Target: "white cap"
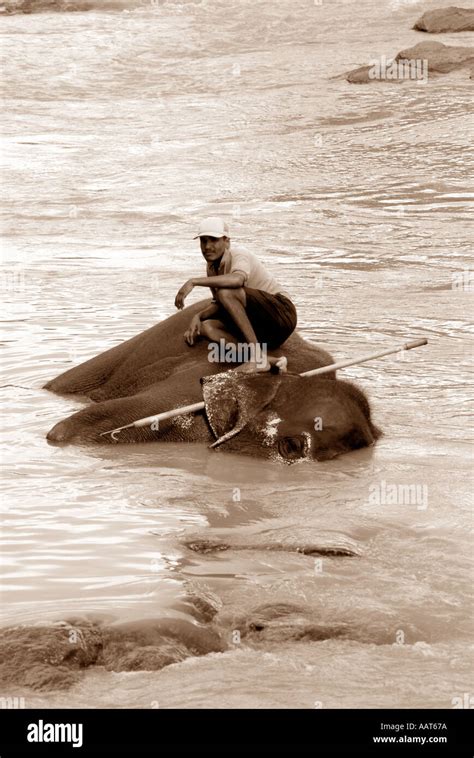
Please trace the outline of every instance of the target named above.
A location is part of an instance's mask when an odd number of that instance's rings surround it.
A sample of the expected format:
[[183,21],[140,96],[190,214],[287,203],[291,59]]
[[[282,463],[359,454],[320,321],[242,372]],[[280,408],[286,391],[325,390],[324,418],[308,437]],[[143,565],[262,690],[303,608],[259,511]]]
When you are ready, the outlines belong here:
[[208,236],[218,238],[220,238],[224,236],[229,237],[229,228],[227,223],[222,218],[216,217],[209,217],[202,220],[199,226],[198,234],[193,238],[195,239],[202,236]]

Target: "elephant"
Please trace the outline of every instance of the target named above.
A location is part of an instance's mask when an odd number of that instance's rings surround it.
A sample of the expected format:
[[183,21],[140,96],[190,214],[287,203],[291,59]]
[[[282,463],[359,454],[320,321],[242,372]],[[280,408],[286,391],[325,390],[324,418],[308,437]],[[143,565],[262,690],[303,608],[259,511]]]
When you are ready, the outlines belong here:
[[346,452],[374,444],[382,432],[372,423],[369,403],[362,391],[351,383],[336,379],[333,371],[322,376],[302,377],[300,372],[332,364],[333,360],[330,354],[295,333],[279,348],[270,354],[275,357],[286,356],[290,370],[285,373],[242,374],[232,369],[239,364],[211,362],[208,341],[200,340],[192,347],[185,342],[183,335],[193,315],[203,309],[210,301],[200,301],[173,315],[142,333],[67,371],[45,385],[45,389],[58,393],[84,396],[93,402],[54,426],[46,437],[53,443],[108,443],[112,438],[101,433],[167,410],[204,401],[205,410],[160,422],[158,429],[153,425],[123,430],[118,437],[118,442],[172,441],[208,442],[214,448],[289,462],[308,460],[324,461]]

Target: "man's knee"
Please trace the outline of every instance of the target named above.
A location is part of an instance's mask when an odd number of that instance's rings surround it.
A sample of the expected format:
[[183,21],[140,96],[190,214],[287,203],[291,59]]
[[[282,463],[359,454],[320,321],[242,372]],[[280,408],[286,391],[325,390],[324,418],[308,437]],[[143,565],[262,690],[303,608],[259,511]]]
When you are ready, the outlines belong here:
[[243,288],[220,288],[216,290],[215,299],[224,307],[230,303],[239,302],[245,306],[245,292]]

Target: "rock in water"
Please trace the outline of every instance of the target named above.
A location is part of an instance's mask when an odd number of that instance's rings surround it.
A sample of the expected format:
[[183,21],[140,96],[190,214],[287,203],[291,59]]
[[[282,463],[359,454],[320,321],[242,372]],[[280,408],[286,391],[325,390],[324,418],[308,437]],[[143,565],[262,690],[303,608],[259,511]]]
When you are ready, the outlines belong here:
[[12,627],[0,630],[0,681],[3,686],[8,685],[27,687],[37,690],[50,690],[66,688],[77,682],[80,676],[80,670],[95,663],[101,650],[102,642],[100,630],[92,624],[84,624],[80,627],[73,626],[66,622],[61,622],[56,624]]
[[236,535],[232,529],[224,530],[213,530],[210,534],[205,532],[186,535],[183,541],[184,545],[195,552],[204,554],[232,550],[267,550],[297,552],[307,555],[358,556],[363,553],[361,545],[346,535],[339,532],[331,532],[303,527],[293,527],[272,528],[256,532],[242,531]]
[[474,47],[461,47],[444,45],[438,42],[431,41],[429,42],[423,42],[399,52],[396,57],[396,61],[405,60],[428,60],[428,65],[429,73],[447,73],[451,71],[460,69],[474,64]]
[[447,46],[439,42],[430,41],[420,43],[410,48],[400,51],[393,60],[372,61],[371,65],[362,66],[343,75],[349,83],[362,84],[381,81],[390,83],[411,80],[420,80],[434,74],[443,74],[468,67],[474,65],[474,47]]
[[180,619],[162,618],[104,625],[93,623],[83,619],[79,621],[65,621],[47,624],[11,627],[0,629],[0,686],[4,692],[9,687],[26,687],[41,691],[46,691],[69,688],[80,680],[82,670],[92,666],[104,666],[107,670],[118,671],[157,670],[191,656],[200,656],[212,652],[223,652],[226,647],[216,629]]
[[235,620],[234,627],[248,643],[260,643],[283,642],[300,640],[313,641],[320,641],[337,637],[350,637],[350,629],[347,625],[328,622],[319,619],[317,613],[305,608],[288,603],[274,603],[254,608],[251,613]]
[[430,11],[425,12],[416,22],[413,29],[430,33],[443,33],[467,31],[474,31],[474,9],[466,9],[453,6],[445,8],[440,8]]
[[11,14],[26,14],[41,13],[64,12],[82,12],[92,10],[94,6],[92,2],[77,0],[8,0],[0,9],[0,13]]
[[104,629],[102,654],[99,662],[108,670],[117,671],[156,670],[181,661],[188,657],[205,655],[211,652],[223,652],[225,647],[216,631],[179,619],[151,619],[112,625]]

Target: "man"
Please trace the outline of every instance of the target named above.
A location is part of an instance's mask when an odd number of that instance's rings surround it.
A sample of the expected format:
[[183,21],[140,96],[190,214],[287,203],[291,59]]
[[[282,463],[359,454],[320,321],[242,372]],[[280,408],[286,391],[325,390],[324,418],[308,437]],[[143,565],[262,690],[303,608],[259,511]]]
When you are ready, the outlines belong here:
[[[220,217],[210,217],[202,221],[195,239],[199,237],[202,254],[207,262],[207,277],[192,277],[181,287],[176,296],[175,304],[178,309],[184,308],[184,300],[195,286],[210,287],[214,299],[208,307],[193,317],[184,337],[187,343],[192,346],[199,335],[218,344],[222,339],[231,344],[244,340],[250,348],[251,358],[245,364],[244,371],[268,371],[279,359],[267,357],[266,351],[281,346],[294,330],[297,322],[296,310],[288,295],[253,253],[240,246],[231,245],[228,225]],[[263,354],[263,359],[256,359]]]

